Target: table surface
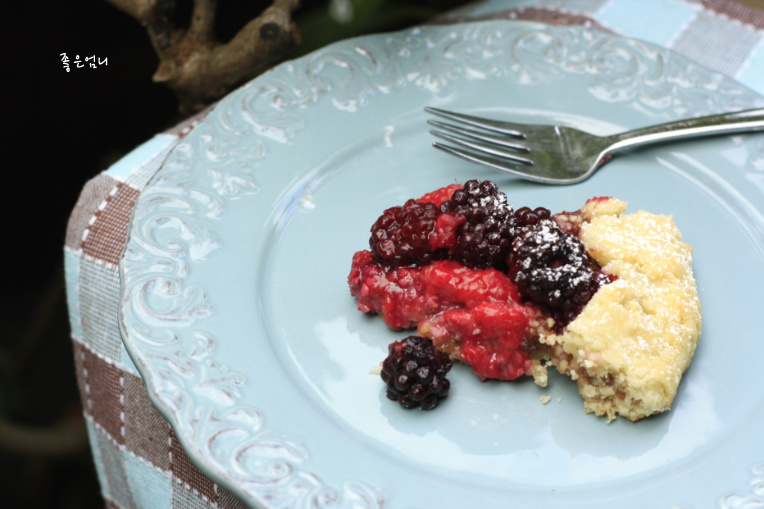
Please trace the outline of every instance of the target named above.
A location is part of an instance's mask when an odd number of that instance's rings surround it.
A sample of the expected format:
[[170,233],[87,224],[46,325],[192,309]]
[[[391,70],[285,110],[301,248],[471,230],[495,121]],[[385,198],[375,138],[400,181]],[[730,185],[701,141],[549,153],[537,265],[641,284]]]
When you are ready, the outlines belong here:
[[[141,191],[147,186],[173,148],[206,116],[205,111],[164,132],[158,133],[86,184],[70,217],[64,245],[68,303],[77,377],[92,449],[106,508],[233,508],[248,507],[204,475],[189,461],[168,422],[158,413],[149,400],[145,385],[123,346],[117,321],[120,290],[118,263],[123,250],[132,208]],[[556,24],[586,25],[627,37],[644,40],[683,54],[708,68],[724,73],[764,96],[764,11],[733,0],[580,0],[574,3],[550,0],[487,0],[453,12],[436,22],[449,23],[495,19],[530,20]]]

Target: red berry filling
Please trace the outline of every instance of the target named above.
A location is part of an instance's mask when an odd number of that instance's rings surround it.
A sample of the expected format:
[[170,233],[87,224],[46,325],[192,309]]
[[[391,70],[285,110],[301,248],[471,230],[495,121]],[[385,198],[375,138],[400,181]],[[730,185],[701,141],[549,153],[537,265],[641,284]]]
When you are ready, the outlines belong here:
[[527,373],[531,366],[527,345],[524,341],[533,312],[529,308],[515,303],[486,302],[471,308],[453,308],[420,322],[418,334],[432,339],[435,346],[470,365],[481,379],[513,380]]
[[387,267],[378,262],[370,251],[360,251],[354,254],[352,268],[348,280],[352,297],[357,297],[357,308],[364,313],[377,313],[381,315],[388,326],[396,331],[413,327],[425,316],[427,309],[425,298],[421,293],[421,286],[419,282],[421,268]]
[[573,319],[599,288],[611,281],[599,269],[575,234],[580,218],[568,225],[545,209],[523,207],[514,212],[503,193],[492,182],[475,180],[442,188],[398,207],[387,209],[371,228],[370,251],[359,251],[354,256],[348,282],[360,312],[380,314],[388,326],[396,330],[418,327],[418,336],[430,338],[437,349],[470,365],[481,378],[512,380],[528,373],[532,366],[530,355],[538,346],[530,325],[538,326],[537,317],[552,317],[558,332]]
[[436,347],[471,365],[480,378],[514,379],[526,373],[529,366],[529,351],[524,341],[533,310],[522,303],[522,297],[507,275],[495,269],[470,269],[453,260],[441,260],[421,268],[390,268],[382,266],[367,250],[355,254],[349,281],[352,295],[358,298],[357,305],[360,311],[379,313],[390,328],[397,330],[418,326],[418,335],[431,338]]

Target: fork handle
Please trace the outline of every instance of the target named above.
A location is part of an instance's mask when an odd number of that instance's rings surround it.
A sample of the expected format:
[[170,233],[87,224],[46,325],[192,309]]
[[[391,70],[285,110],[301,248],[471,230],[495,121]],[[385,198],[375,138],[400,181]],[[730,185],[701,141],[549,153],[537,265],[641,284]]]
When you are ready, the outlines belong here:
[[740,111],[693,118],[670,122],[624,132],[606,137],[613,141],[610,151],[617,151],[641,145],[705,136],[717,135],[764,130],[764,108],[759,108]]

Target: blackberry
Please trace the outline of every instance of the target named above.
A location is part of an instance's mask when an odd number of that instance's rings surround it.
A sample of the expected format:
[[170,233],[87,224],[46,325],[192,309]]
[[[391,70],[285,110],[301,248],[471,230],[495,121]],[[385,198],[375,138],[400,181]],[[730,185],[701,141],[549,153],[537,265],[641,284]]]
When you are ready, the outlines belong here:
[[599,271],[588,271],[584,280],[578,286],[578,292],[570,299],[556,309],[552,314],[556,324],[555,327],[557,333],[561,332],[563,327],[569,323],[579,315],[584,307],[599,289],[606,284],[611,282],[610,277]]
[[587,253],[583,244],[578,238],[562,231],[552,219],[540,219],[537,223],[519,228],[507,261],[511,278],[525,298],[538,305],[547,306],[556,323],[555,327],[558,331],[578,315],[583,307],[600,287],[610,281],[608,277],[599,271],[597,265]]
[[514,214],[518,227],[523,227],[538,224],[539,221],[543,219],[551,219],[551,211],[543,207],[538,207],[532,210],[528,207],[522,207],[515,211]]
[[426,265],[444,256],[441,250],[431,250],[429,243],[429,235],[434,230],[437,219],[441,213],[437,205],[431,202],[422,203],[410,198],[403,206],[398,206],[387,209],[377,220],[372,227],[369,243],[371,251],[379,262],[388,266]]
[[446,398],[449,392],[450,382],[445,376],[452,366],[452,362],[448,355],[436,349],[430,339],[416,336],[410,336],[404,339],[390,344],[388,357],[383,361],[382,367],[381,378],[387,385],[387,398],[398,403],[405,408],[414,408],[418,406],[422,409],[427,410],[435,408],[441,399]]
[[506,195],[491,181],[470,180],[465,183],[463,189],[455,190],[450,199],[441,204],[441,212],[465,217],[466,221],[456,230],[456,243],[449,256],[471,268],[503,268],[515,231],[516,222],[512,207],[508,205]]

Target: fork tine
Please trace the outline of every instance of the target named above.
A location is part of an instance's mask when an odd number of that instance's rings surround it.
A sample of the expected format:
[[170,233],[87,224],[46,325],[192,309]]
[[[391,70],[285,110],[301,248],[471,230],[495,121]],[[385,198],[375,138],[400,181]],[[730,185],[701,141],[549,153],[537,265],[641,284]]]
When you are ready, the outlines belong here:
[[428,120],[428,124],[432,125],[441,129],[470,138],[471,138],[498,145],[522,152],[529,152],[529,148],[525,145],[513,141],[505,136],[492,135],[470,129],[460,127],[433,120]]
[[464,123],[468,125],[521,138],[525,138],[525,134],[520,130],[516,124],[487,119],[479,117],[451,112],[449,111],[431,107],[425,107],[426,112],[441,116],[455,121]]
[[512,161],[514,163],[529,166],[533,166],[532,160],[524,157],[518,156],[516,152],[509,151],[493,145],[464,139],[449,134],[433,130],[429,132],[435,136],[456,144],[476,151]]
[[526,180],[536,182],[548,184],[552,184],[559,183],[554,179],[536,175],[530,172],[532,166],[521,164],[515,165],[508,161],[490,157],[491,156],[481,155],[474,152],[453,147],[434,142],[433,146],[450,154],[457,156],[470,162],[476,163],[519,176]]

